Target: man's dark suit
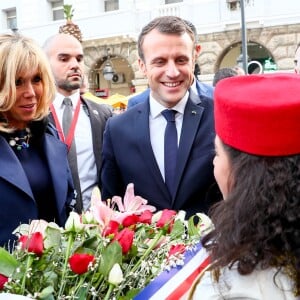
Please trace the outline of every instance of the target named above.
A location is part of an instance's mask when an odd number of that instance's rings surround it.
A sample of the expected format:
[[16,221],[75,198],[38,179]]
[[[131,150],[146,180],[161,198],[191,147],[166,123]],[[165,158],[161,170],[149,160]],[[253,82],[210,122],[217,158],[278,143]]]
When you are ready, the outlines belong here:
[[190,215],[196,212],[206,212],[210,204],[206,198],[207,191],[215,182],[213,174],[214,140],[215,134],[214,130],[213,101],[205,97],[200,98],[190,92],[190,96],[186,105],[182,126],[175,182],[175,196],[171,199],[156,161],[151,145],[149,127],[149,100],[144,101],[125,112],[108,120],[104,134],[103,149],[103,161],[101,174],[103,199],[110,198],[115,195],[123,196],[128,183],[134,183],[136,195],[142,196],[159,209],[168,208],[178,210],[183,209]]
[[105,127],[106,122],[112,115],[112,109],[108,105],[95,103],[89,99],[81,98],[83,104],[87,109],[86,111],[89,116],[92,130],[93,150],[95,158],[97,169],[98,178],[100,178],[100,171],[102,163],[101,151],[103,142],[103,134]]

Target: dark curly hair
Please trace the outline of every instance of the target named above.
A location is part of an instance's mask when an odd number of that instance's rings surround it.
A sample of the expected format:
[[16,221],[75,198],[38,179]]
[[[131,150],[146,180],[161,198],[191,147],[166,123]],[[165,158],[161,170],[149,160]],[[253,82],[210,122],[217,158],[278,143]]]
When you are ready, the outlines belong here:
[[210,250],[214,271],[226,266],[231,266],[236,263],[238,268],[238,272],[242,275],[250,274],[258,265],[262,268],[274,267],[278,270],[282,269],[291,277],[294,284],[296,294],[300,295],[300,155],[281,157],[273,157],[257,156],[238,151],[223,143],[224,148],[229,157],[231,168],[231,176],[229,186],[229,193],[227,198],[213,206],[210,213],[215,229],[203,238],[202,242],[205,248]]

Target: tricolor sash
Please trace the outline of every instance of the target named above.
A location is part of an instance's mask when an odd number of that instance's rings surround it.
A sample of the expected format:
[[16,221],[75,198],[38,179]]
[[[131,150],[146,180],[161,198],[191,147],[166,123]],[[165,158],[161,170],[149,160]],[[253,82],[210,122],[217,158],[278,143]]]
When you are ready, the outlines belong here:
[[198,243],[195,249],[191,250],[185,252],[184,257],[184,265],[175,267],[168,271],[163,272],[149,283],[133,300],[182,300],[187,299],[187,297],[194,281],[201,272],[204,269],[208,266],[210,262],[208,254],[204,248]]

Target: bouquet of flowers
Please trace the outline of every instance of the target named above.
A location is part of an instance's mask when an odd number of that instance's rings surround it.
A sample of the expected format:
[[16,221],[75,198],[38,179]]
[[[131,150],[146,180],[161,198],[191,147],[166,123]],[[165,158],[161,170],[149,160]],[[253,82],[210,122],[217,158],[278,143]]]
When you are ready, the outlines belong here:
[[194,216],[185,221],[185,213],[166,209],[155,213],[155,208],[147,204],[146,200],[134,194],[133,184],[129,184],[123,200],[119,197],[114,197],[106,202],[101,200],[100,192],[97,188],[93,191],[90,209],[80,215],[72,211],[63,229],[54,223],[48,223],[42,220],[34,220],[29,224],[23,224],[17,228],[15,232],[19,237],[14,249],[10,252],[0,247],[0,288],[1,292],[27,296],[31,299],[53,300],[58,299],[132,299],[153,279],[163,271],[182,263],[183,254],[187,249],[192,249],[199,240],[202,234],[211,228],[211,223],[208,217],[202,214],[196,214],[200,221],[194,226]]

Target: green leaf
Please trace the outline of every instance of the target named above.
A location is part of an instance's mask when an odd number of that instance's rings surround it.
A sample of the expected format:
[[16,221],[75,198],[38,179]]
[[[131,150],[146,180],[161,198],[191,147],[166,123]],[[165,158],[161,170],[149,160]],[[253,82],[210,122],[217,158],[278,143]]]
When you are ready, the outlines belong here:
[[39,295],[39,299],[44,300],[55,300],[54,295],[53,297],[54,289],[52,286],[47,286],[49,287],[44,288]]
[[[93,237],[87,238],[85,239],[83,243],[82,242],[78,248],[84,248],[96,250],[98,245],[99,245],[99,243],[97,237],[98,236],[91,236]],[[76,251],[77,253],[77,250]]]
[[46,233],[46,237],[44,241],[45,249],[53,247],[56,248],[60,247],[61,239],[61,233],[60,229],[48,226],[45,231]]
[[183,223],[179,220],[176,220],[174,223],[173,228],[171,232],[171,238],[173,239],[177,239],[182,237],[182,236],[185,232],[185,227]]
[[2,248],[0,248],[0,274],[4,275],[8,277],[12,275],[17,267],[19,266],[19,263],[9,252]]
[[121,265],[122,261],[122,249],[119,243],[117,242],[112,242],[112,243],[108,245],[108,246],[103,252],[101,257],[99,269],[101,274],[105,275],[103,276],[108,276],[109,273],[114,264],[117,263]]
[[45,272],[43,276],[45,279],[45,284],[47,284],[52,287],[56,287],[58,284],[58,276],[55,272],[51,271],[46,271],[48,272]]
[[120,300],[130,300],[134,298],[141,290],[142,289],[134,288],[132,289],[131,289],[127,292],[125,296],[121,297],[120,296]]
[[74,299],[81,300],[85,300],[87,299],[88,287],[85,287],[81,286],[79,290],[76,294]]
[[199,236],[199,231],[195,225],[194,220],[195,215],[194,215],[190,217],[188,221],[188,234],[191,236]]

